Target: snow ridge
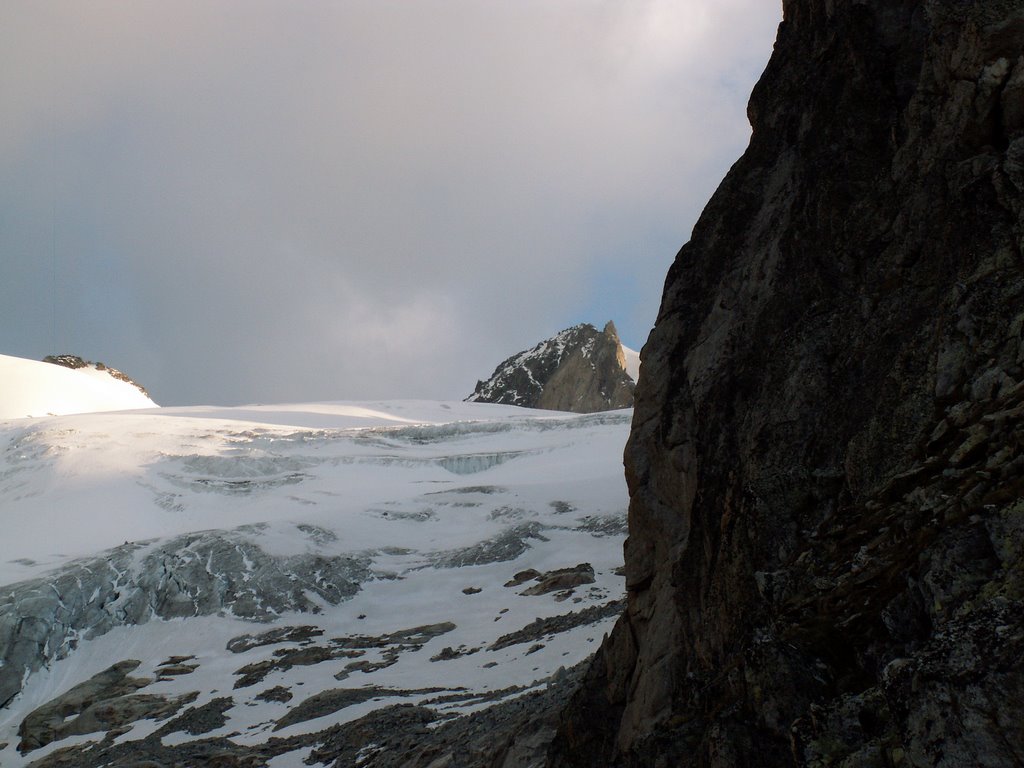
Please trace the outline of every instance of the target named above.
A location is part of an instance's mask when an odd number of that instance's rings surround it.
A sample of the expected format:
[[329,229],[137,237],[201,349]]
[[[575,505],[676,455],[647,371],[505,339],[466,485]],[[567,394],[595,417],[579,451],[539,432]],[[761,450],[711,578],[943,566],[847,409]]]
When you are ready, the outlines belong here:
[[4,355],[0,355],[0,419],[13,419],[94,412],[152,408],[157,406],[140,387],[119,371],[95,364],[84,363],[73,366],[58,361],[54,364]]

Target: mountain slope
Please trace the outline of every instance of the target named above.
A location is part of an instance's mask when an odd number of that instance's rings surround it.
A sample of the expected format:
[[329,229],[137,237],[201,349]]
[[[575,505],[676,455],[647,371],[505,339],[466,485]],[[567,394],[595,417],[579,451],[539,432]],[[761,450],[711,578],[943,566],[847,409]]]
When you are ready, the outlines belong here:
[[752,143],[718,189],[668,274],[658,321],[646,345],[626,463],[631,499],[626,559],[628,610],[590,668],[587,684],[565,713],[553,766],[1004,766],[1021,764],[1024,712],[1024,569],[1021,562],[1024,422],[1024,10],[1019,2],[788,0],[772,60],[750,101]]
[[4,355],[0,355],[0,419],[11,419],[80,413],[152,408],[157,406],[137,385],[116,377],[107,370],[88,365],[74,369],[63,366]]
[[467,714],[506,702],[487,732],[513,734],[518,699],[534,702],[572,677],[566,671],[591,653],[621,610],[625,491],[619,462],[631,414],[556,414],[490,404],[395,401],[230,408],[170,408],[138,413],[102,413],[10,422],[0,427],[0,762],[4,766],[207,764],[215,756],[224,764],[341,764],[388,765],[402,731],[421,733],[407,749],[427,751],[426,723],[457,728]]
[[516,354],[500,363],[487,381],[480,381],[466,401],[500,403],[525,407],[585,413],[631,407],[634,382],[626,367],[634,358],[627,359],[613,323],[609,322],[601,333],[588,323],[574,326],[561,332],[530,349]]

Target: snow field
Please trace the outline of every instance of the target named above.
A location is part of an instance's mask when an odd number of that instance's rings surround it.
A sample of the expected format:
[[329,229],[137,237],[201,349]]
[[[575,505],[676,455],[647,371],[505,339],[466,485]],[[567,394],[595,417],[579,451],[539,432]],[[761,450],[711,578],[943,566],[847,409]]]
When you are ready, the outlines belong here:
[[[370,574],[353,597],[333,605],[306,591],[321,612],[285,613],[269,623],[247,621],[225,614],[123,625],[80,643],[67,658],[55,659],[28,677],[21,693],[0,715],[0,765],[21,766],[66,746],[100,740],[102,733],[61,739],[21,757],[16,751],[18,725],[27,713],[122,659],[142,661],[132,676],[157,678],[160,665],[173,656],[193,656],[198,670],[148,685],[140,692],[171,695],[197,692],[193,707],[231,695],[226,724],[201,737],[230,735],[235,743],[259,744],[272,736],[312,733],[397,701],[419,703],[454,694],[480,694],[533,684],[589,656],[615,621],[613,616],[489,651],[499,638],[546,618],[606,605],[622,597],[622,546],[627,498],[620,462],[632,412],[626,411],[581,416],[483,404],[401,401],[220,408],[180,408],[67,416],[0,423],[0,520],[9,534],[0,539],[0,584],[14,585],[131,541],[139,545],[133,554],[136,565],[172,537],[211,529],[274,556],[366,557]],[[240,669],[307,647],[331,647],[333,638],[385,637],[401,630],[446,623],[455,627],[416,645],[365,647],[361,655],[271,670],[259,683],[236,689]],[[511,588],[502,585],[527,568],[544,573],[582,563],[592,565],[595,582],[539,595],[521,595],[533,580]],[[317,693],[368,686],[383,689],[375,697],[278,729],[282,716]],[[308,625],[323,631],[310,641],[261,645],[237,654],[226,650],[228,640],[280,627]],[[479,697],[430,703],[439,713],[464,713],[490,704]],[[142,719],[116,741],[138,740],[164,724]],[[287,703],[257,699],[258,694],[280,685],[293,695]],[[299,765],[308,748],[273,759],[274,766]],[[169,745],[199,738],[178,730],[162,738]],[[336,680],[353,661],[371,664]],[[230,577],[245,584],[252,563]],[[435,692],[387,694],[438,688]]]

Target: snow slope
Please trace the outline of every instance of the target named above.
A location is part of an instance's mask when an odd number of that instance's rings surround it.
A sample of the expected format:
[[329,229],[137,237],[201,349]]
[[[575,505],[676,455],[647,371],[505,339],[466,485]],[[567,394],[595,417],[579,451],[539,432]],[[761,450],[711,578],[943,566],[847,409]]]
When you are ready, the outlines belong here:
[[152,408],[157,405],[133,385],[91,367],[74,370],[57,365],[4,355],[0,355],[0,419],[11,419],[80,413]]
[[[579,415],[475,403],[395,401],[95,413],[0,423],[0,665],[0,719],[0,766],[46,765],[50,755],[81,764],[129,764],[146,750],[147,759],[195,765],[210,738],[237,758],[296,767],[317,750],[327,764],[332,730],[398,703],[418,703],[438,719],[457,717],[542,687],[550,677],[590,655],[621,609],[621,567],[627,497],[620,461],[632,411]],[[142,687],[134,699],[121,691],[105,711],[132,710],[127,722],[97,726],[91,710],[77,711],[61,697],[82,683],[96,684],[117,663]],[[45,735],[19,752],[19,728],[26,718]],[[138,713],[142,694],[165,710]],[[59,699],[61,715],[53,719],[44,706]]]
[[638,381],[640,365],[640,353],[623,345],[623,349],[626,365],[626,371],[629,376],[634,382]]

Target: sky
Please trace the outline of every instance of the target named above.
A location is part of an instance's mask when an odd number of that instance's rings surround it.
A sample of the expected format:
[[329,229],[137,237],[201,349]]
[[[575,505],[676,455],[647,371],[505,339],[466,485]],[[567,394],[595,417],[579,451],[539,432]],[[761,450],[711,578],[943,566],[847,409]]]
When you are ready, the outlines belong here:
[[0,354],[34,358],[65,352],[118,367],[140,381],[160,405],[264,403],[395,398],[462,399],[505,358],[575,323],[614,320],[625,345],[639,349],[654,322],[666,271],[714,189],[750,139],[745,110],[750,90],[768,61],[782,9],[776,0],[273,0],[91,0],[3,0],[0,20]]

